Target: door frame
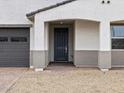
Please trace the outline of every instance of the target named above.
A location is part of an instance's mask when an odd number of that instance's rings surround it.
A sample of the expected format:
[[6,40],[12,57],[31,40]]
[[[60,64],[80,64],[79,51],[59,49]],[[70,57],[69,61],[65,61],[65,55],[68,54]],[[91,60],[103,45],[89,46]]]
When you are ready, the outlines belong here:
[[[70,41],[71,43],[72,41],[72,49],[68,48],[68,62],[73,62],[74,60],[74,56],[73,58],[74,54],[74,24],[53,24],[55,23],[51,24],[50,25],[49,29],[50,27],[49,32],[49,34],[52,34],[50,35],[49,36],[49,43],[50,41],[49,46],[49,62],[54,62],[54,28],[67,28],[69,29],[68,33],[69,31],[69,35],[68,38],[69,36],[68,45]],[[70,34],[71,33],[72,33],[71,37]],[[73,37],[72,38],[72,39],[69,38]],[[70,47],[70,45],[67,46]],[[71,31],[72,31],[73,32],[71,32]],[[53,39],[50,39],[51,38]]]
[[[54,61],[57,62],[68,62],[69,60],[69,28],[67,27],[54,27]],[[66,45],[67,43],[67,55],[65,57],[68,59],[66,60],[57,60],[55,56],[55,50],[56,52],[55,47],[56,47],[55,44],[56,46],[55,41],[55,32],[56,34],[55,29],[60,29],[58,28],[62,29],[66,29],[67,36],[67,40],[68,38]]]

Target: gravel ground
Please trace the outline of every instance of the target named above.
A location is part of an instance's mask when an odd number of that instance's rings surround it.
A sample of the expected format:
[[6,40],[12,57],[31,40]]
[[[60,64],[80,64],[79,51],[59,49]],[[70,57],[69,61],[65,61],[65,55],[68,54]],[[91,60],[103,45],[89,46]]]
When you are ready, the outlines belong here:
[[124,70],[112,70],[108,72],[104,73],[97,69],[78,69],[78,68],[73,69],[69,68],[70,69],[58,70],[52,70],[48,69],[42,72],[37,72],[29,71],[25,72],[21,78],[13,85],[7,93],[124,93]]
[[7,90],[8,92],[8,90],[16,81],[17,79],[18,81],[19,77],[21,77],[21,75],[24,75],[22,74],[28,70],[27,68],[2,68],[1,66],[0,71],[0,93],[6,93]]

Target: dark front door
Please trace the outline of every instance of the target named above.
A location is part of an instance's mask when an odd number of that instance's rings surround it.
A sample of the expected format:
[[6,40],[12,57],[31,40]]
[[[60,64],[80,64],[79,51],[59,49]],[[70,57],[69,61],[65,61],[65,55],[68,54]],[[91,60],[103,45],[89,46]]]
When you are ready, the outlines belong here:
[[68,28],[54,28],[54,61],[68,61]]

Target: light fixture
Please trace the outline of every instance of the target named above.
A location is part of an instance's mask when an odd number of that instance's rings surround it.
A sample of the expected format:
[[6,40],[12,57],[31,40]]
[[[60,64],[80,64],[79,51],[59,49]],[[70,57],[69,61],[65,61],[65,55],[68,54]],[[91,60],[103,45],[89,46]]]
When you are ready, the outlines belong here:
[[100,3],[104,4],[106,2],[104,0]]
[[60,23],[61,24],[63,24],[62,20]]
[[110,1],[108,0],[107,3],[110,4]]

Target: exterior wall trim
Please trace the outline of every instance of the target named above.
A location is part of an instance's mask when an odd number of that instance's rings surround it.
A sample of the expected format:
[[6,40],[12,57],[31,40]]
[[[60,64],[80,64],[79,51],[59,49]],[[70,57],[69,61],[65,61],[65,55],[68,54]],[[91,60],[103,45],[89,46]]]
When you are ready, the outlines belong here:
[[37,68],[36,67],[35,72],[39,72],[45,70],[42,68]]
[[21,28],[28,27],[32,27],[34,25],[30,24],[0,24],[0,28],[11,28],[15,27],[16,29],[16,27]]
[[98,68],[100,66],[96,65],[91,65],[93,66],[89,65],[74,65],[78,68],[85,67],[92,67],[90,68],[94,67],[92,68]]
[[[98,50],[80,50],[79,52],[78,50],[75,50],[75,52],[74,52],[74,64],[76,67],[98,67]],[[90,57],[91,57],[91,58]],[[90,59],[89,59],[90,58]]]
[[112,65],[112,69],[114,67],[124,67],[124,65]]
[[32,62],[35,69],[42,68],[43,69],[47,67],[48,63],[48,51],[42,50],[38,51],[40,50],[32,50],[32,59],[30,61]]
[[98,58],[98,64],[100,69],[110,69],[111,67],[111,51],[99,51]]
[[[54,29],[54,28],[58,27],[56,28],[63,28],[61,27],[66,28],[66,26],[69,30],[69,35],[71,33],[72,35],[72,45],[74,43],[73,39],[74,39],[73,33],[74,33],[73,23],[74,25],[73,21],[72,24],[62,24],[64,25],[58,24],[52,24],[51,23],[50,28],[53,33],[52,34],[54,34]],[[54,63],[54,35],[53,35],[52,39],[53,37],[53,41],[50,43],[53,43],[52,47],[49,43],[49,58],[50,56],[49,60],[50,62],[53,61]],[[74,55],[73,53],[74,51],[74,45],[70,47],[72,48],[71,52],[70,49],[68,55],[68,60],[71,61],[73,61],[73,57],[71,60],[70,55]],[[67,39],[70,40],[70,37]],[[73,32],[71,32],[71,31],[72,31]],[[50,35],[50,37],[51,37],[51,36]],[[70,43],[69,42],[69,44],[70,44]],[[51,48],[53,49],[50,49]],[[53,51],[52,52],[52,50],[53,50]],[[71,53],[72,51],[72,54]],[[52,55],[52,56],[51,57],[51,55]]]

